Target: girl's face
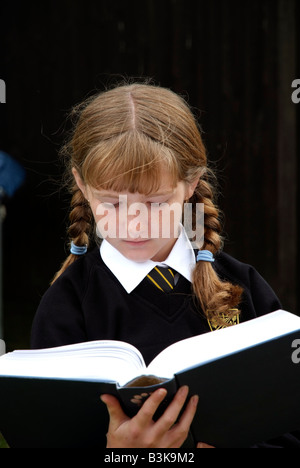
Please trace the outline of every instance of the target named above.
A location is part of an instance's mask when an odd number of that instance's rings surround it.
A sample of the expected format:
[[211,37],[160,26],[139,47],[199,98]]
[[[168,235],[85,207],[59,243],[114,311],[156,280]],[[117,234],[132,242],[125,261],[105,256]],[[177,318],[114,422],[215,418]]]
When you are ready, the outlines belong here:
[[192,196],[198,181],[190,185],[180,181],[174,188],[167,176],[157,191],[147,195],[137,193],[123,192],[119,193],[111,190],[98,190],[84,184],[74,168],[73,173],[77,184],[90,204],[97,227],[98,235],[102,236],[123,255],[128,259],[138,262],[142,262],[150,259],[154,261],[164,261],[169,254],[179,235],[179,225],[181,220],[184,201]]

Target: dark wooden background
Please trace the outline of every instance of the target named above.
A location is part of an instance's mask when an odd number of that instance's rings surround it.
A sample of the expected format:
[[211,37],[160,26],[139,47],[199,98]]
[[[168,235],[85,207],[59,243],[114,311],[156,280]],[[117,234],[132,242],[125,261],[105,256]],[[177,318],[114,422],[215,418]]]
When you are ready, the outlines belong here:
[[295,0],[247,0],[241,1],[193,0],[110,0],[94,1],[66,0],[47,2],[0,1],[1,31],[0,78],[6,81],[7,103],[0,105],[0,149],[5,150],[26,168],[26,184],[7,203],[7,214],[4,224],[3,256],[4,268],[4,321],[5,339],[9,348],[28,346],[31,321],[39,301],[54,273],[65,256],[65,227],[68,198],[58,189],[62,168],[58,159],[58,150],[64,139],[66,112],[90,93],[124,77],[151,77],[157,82],[187,96],[191,105],[197,109],[210,159],[217,169],[220,186],[220,205],[225,215],[226,251],[239,259],[255,266],[276,291],[286,309],[298,313],[299,256],[298,239],[299,217],[298,191],[299,183],[299,135],[298,108],[291,100],[293,79],[300,78],[299,61],[299,3]]

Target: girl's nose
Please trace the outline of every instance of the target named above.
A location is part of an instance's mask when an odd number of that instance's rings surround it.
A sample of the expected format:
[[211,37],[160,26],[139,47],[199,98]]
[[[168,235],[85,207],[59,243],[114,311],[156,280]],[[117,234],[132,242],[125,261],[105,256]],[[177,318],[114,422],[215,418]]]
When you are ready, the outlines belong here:
[[148,238],[148,225],[149,217],[148,208],[146,204],[138,202],[131,204],[128,208],[128,235],[131,239],[140,238]]

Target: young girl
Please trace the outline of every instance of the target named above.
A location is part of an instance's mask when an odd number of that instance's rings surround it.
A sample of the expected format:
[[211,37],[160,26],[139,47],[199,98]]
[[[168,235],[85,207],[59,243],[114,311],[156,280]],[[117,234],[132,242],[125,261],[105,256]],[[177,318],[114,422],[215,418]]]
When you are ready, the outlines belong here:
[[[206,154],[199,129],[191,111],[183,99],[169,90],[147,84],[122,85],[93,97],[74,110],[78,116],[72,136],[64,149],[68,159],[68,169],[72,194],[69,229],[70,253],[42,300],[33,323],[32,336],[32,348],[51,347],[92,340],[111,339],[129,342],[140,349],[147,364],[162,350],[176,341],[248,320],[280,308],[280,303],[270,287],[252,267],[241,263],[222,252],[222,242],[218,208],[215,203],[212,172],[207,167]],[[158,421],[154,422],[152,417],[165,395],[165,390],[158,390],[149,397],[136,416],[130,419],[124,414],[117,400],[108,394],[102,396],[110,415],[110,424],[107,436],[107,447],[180,447],[187,436],[197,405],[197,395],[191,398],[178,422],[177,418],[187,399],[188,389],[183,386]],[[193,239],[189,239],[181,216],[185,204],[193,208]],[[198,236],[197,211],[204,206],[204,237]],[[161,210],[158,216],[154,216],[153,206]],[[99,245],[89,248],[95,239]],[[164,228],[168,228],[168,235],[164,235]],[[105,239],[100,243],[99,234]],[[170,289],[164,292],[164,285]]]

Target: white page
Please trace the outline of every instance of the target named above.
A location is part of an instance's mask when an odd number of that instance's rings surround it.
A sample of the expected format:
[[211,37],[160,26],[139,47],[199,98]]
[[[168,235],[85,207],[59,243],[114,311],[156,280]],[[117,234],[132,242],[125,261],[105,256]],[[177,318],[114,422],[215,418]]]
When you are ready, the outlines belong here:
[[96,341],[39,350],[17,350],[0,357],[0,375],[60,378],[71,379],[96,380],[104,380],[115,381],[122,385],[144,372],[145,367],[141,353],[129,344],[119,341]]
[[240,324],[183,340],[170,346],[160,353],[150,364],[147,369],[150,374],[153,373],[161,377],[171,378],[175,373],[201,363],[205,363],[213,360],[220,356],[225,356],[241,350],[269,340],[277,336],[283,335],[295,330],[300,330],[300,317],[285,311],[280,310],[248,321]]

